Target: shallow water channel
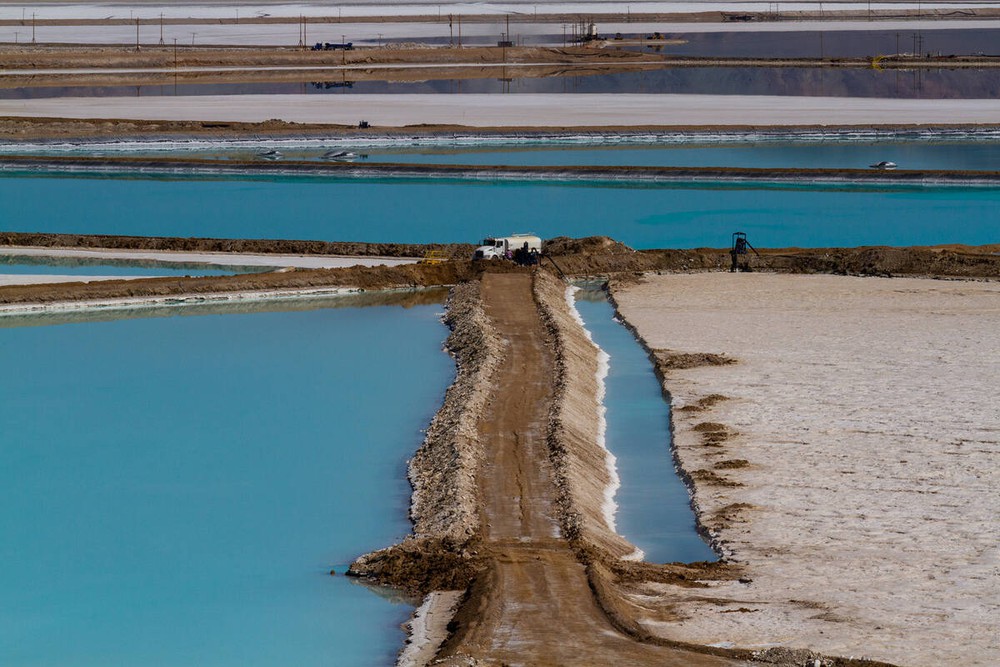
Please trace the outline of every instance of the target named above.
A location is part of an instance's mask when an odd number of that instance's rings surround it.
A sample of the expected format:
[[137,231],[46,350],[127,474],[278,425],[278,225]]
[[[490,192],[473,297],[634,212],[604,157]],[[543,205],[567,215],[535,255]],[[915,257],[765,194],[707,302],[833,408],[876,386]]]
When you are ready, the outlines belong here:
[[617,320],[606,293],[599,286],[588,284],[576,293],[576,306],[595,343],[609,356],[605,399],[607,428],[606,446],[616,458],[621,484],[615,496],[617,531],[644,552],[645,560],[659,563],[715,560],[716,556],[697,532],[688,490],[676,473],[671,452],[670,408],[664,397],[648,356],[630,332]]
[[7,666],[102,667],[333,665],[380,666],[390,664],[404,637],[399,627],[413,609],[409,601],[384,597],[342,576],[331,577],[360,553],[394,543],[409,531],[406,466],[453,375],[453,363],[441,349],[446,330],[438,318],[443,305],[422,299],[377,307],[344,307],[336,300],[295,304],[292,312],[249,312],[246,303],[232,309],[158,310],[107,321],[108,314],[0,321],[0,443],[0,664]]

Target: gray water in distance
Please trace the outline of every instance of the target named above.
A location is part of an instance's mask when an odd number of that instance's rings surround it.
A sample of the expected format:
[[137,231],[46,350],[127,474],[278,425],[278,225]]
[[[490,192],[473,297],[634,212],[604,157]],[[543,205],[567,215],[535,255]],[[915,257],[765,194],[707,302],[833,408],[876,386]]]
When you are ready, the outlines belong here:
[[274,95],[457,94],[680,94],[850,97],[912,99],[993,99],[1000,96],[1000,71],[995,68],[948,67],[878,70],[865,67],[707,67],[685,66],[652,70],[598,74],[565,75],[557,77],[522,77],[516,68],[504,70],[498,67],[495,76],[475,79],[439,79],[430,71],[427,80],[416,82],[350,81],[338,72],[327,73],[329,79],[282,83],[227,83],[127,86],[47,86],[0,89],[0,99],[33,99],[75,97],[150,97],[265,94]]
[[646,561],[659,563],[713,561],[718,557],[698,534],[687,488],[676,473],[671,451],[670,408],[663,395],[649,358],[630,332],[614,318],[614,311],[604,291],[592,287],[577,292],[576,306],[595,343],[609,355],[609,369],[606,381],[606,445],[616,458],[621,484],[615,498],[617,505],[617,532],[644,551]]
[[345,665],[371,667],[390,665],[404,638],[399,625],[413,609],[409,601],[377,594],[342,576],[329,577],[361,553],[394,543],[409,531],[405,467],[453,374],[453,364],[440,348],[447,331],[439,319],[441,303],[420,304],[407,306],[320,308],[299,303],[294,312],[239,312],[102,321],[108,314],[98,312],[93,321],[13,327],[0,328],[0,424],[0,664],[9,667],[179,667],[183,666],[246,667]]

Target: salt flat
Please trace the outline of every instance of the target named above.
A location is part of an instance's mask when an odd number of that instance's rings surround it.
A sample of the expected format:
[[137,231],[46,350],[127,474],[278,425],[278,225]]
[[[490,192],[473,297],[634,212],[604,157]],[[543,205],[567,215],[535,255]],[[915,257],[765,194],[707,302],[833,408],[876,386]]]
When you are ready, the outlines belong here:
[[[772,645],[806,647],[829,654],[865,656],[916,667],[1000,664],[1000,585],[997,537],[1000,532],[1000,393],[1000,283],[820,276],[712,273],[653,277],[615,292],[622,313],[651,347],[690,353],[718,352],[738,359],[738,364],[670,371],[666,384],[673,397],[678,457],[686,471],[706,470],[723,479],[697,482],[696,500],[701,518],[727,553],[745,566],[749,583],[725,582],[697,594],[714,602],[693,601],[687,592],[664,586],[650,592],[686,618],[678,623],[649,622],[651,630],[685,641],[756,647]],[[713,445],[697,424],[720,425],[731,437]],[[697,409],[697,399],[714,394],[729,397],[706,409]]]
[[393,266],[416,262],[418,258],[312,255],[298,255],[274,253],[264,254],[228,252],[197,252],[107,249],[49,248],[14,246],[5,246],[0,249],[0,257],[18,256],[75,259],[102,259],[134,261],[151,261],[171,263],[201,263],[225,266],[291,267],[311,269],[326,268],[340,268],[352,266]]
[[709,126],[748,126],[904,124],[990,124],[1000,120],[1000,99],[962,100],[647,94],[526,94],[398,95],[375,94],[369,95],[241,95],[236,105],[232,96],[57,98],[25,100],[0,100],[0,116],[24,117],[100,118],[261,122],[273,118],[294,122],[356,125],[362,118],[375,127],[398,127],[421,124],[488,127]]

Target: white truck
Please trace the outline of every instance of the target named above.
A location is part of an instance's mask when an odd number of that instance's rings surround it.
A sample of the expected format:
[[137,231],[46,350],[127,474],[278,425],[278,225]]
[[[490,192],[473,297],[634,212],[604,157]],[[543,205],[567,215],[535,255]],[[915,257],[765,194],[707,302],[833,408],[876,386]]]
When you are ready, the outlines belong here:
[[482,245],[477,248],[474,255],[474,259],[513,259],[514,252],[527,246],[528,251],[536,256],[541,253],[542,242],[539,236],[531,234],[512,234],[506,237],[488,237],[482,241]]

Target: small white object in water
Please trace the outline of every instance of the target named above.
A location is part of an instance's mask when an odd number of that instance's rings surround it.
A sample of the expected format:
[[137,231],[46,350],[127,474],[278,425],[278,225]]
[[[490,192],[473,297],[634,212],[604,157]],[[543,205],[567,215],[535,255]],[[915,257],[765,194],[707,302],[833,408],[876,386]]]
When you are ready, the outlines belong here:
[[325,160],[344,161],[354,160],[357,156],[355,153],[348,151],[332,151],[332,150],[325,153],[321,158]]

